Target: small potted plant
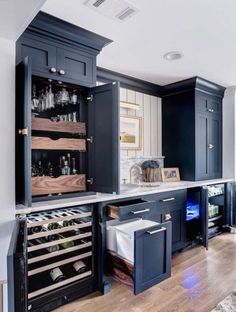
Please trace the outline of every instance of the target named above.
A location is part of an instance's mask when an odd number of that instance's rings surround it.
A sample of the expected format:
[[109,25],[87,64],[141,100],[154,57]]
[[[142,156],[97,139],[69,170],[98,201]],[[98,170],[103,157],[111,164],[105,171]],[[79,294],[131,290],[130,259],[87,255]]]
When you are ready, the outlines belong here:
[[154,160],[146,160],[148,161],[144,161],[141,166],[142,169],[144,182],[157,182],[158,180],[157,178],[158,174],[159,162]]

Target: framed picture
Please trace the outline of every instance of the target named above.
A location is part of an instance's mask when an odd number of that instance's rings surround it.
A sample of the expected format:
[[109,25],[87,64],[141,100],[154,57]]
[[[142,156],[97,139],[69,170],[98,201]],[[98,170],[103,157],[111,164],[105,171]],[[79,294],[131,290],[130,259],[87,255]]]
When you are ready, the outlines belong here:
[[120,119],[120,141],[121,149],[129,149],[138,150],[142,149],[142,117],[125,116],[121,116]]
[[178,168],[161,168],[161,178],[163,182],[171,182],[180,181],[180,177],[179,170]]

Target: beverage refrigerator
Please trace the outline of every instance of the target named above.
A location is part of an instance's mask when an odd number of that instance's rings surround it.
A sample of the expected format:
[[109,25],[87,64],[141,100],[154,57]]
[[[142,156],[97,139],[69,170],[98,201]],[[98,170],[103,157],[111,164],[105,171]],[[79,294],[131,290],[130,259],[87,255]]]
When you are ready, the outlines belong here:
[[96,290],[97,281],[96,262],[96,237],[95,210],[93,205],[88,205],[29,214],[26,216],[18,216],[15,222],[14,232],[13,232],[8,254],[8,280],[9,312],[42,311],[50,311],[77,298]]

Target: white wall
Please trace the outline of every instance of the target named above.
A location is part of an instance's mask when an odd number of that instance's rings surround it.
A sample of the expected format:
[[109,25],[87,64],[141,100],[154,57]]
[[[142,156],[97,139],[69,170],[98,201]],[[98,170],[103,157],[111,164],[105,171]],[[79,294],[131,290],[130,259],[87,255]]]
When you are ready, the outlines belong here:
[[236,179],[236,135],[235,131],[236,127],[235,123],[236,121],[236,87],[230,87],[226,89],[223,101],[223,177],[231,178]]
[[[15,193],[14,189],[15,181],[15,150],[14,146],[15,138],[15,45],[13,41],[0,38],[0,73],[1,71],[0,80],[0,280],[7,280],[7,274],[6,257],[10,239],[14,217],[15,209]],[[5,311],[7,311],[6,302],[6,286],[4,286],[4,291]]]

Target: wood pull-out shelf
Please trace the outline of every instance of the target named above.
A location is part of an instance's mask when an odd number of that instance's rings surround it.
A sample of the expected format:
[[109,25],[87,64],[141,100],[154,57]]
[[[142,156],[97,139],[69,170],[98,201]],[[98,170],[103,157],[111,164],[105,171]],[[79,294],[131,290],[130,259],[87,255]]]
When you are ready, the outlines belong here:
[[48,176],[32,177],[32,196],[36,196],[52,194],[64,193],[77,192],[86,191],[86,175],[82,174],[78,174],[80,175],[70,175],[60,176],[56,178],[52,178]]
[[57,132],[64,133],[81,134],[86,135],[86,127],[85,123],[81,122],[63,121],[56,121],[56,122],[49,119],[32,117],[32,130],[41,131]]
[[85,139],[77,139],[61,138],[57,140],[54,140],[47,137],[42,137],[32,136],[32,139],[31,146],[33,150],[65,150],[82,151],[86,151],[86,143]]

